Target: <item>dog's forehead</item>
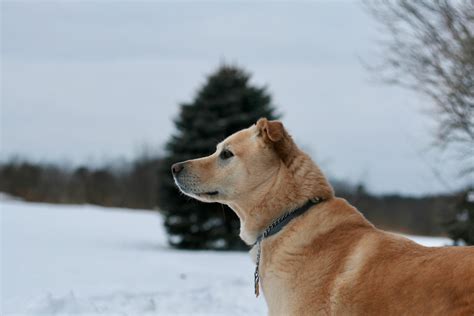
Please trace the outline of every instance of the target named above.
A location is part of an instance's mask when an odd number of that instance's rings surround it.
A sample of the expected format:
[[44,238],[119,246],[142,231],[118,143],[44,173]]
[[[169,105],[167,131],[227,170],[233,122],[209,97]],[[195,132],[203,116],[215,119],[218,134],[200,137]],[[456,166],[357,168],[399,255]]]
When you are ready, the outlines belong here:
[[244,142],[251,140],[253,140],[255,135],[256,135],[256,129],[255,125],[250,127],[239,131],[229,136],[223,141],[217,145],[217,149],[222,148],[228,146],[237,145]]

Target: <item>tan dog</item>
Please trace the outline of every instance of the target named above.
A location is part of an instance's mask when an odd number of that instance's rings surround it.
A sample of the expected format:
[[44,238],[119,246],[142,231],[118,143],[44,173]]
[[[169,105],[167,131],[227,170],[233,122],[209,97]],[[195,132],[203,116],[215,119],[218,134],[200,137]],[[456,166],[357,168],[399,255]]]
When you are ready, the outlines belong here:
[[474,315],[474,247],[450,247],[430,248],[419,245],[401,236],[378,230],[355,209],[344,200],[334,196],[333,189],[319,169],[308,156],[297,147],[280,122],[261,119],[256,124],[232,135],[218,145],[215,153],[207,157],[175,164],[172,168],[176,183],[185,194],[205,202],[218,202],[228,205],[236,212],[241,222],[240,237],[249,245],[254,244],[258,236],[277,218],[316,197],[325,200],[293,219],[278,232],[262,241],[260,268],[261,283],[270,314],[277,315]]

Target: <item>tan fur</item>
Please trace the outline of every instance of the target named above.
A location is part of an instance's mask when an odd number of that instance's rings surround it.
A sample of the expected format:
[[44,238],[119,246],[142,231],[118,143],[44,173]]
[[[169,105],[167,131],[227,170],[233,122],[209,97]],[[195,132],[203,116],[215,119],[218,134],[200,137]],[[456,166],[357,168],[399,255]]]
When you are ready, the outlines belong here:
[[[297,147],[280,122],[261,119],[256,125],[232,135],[218,145],[216,153],[204,158],[183,162],[184,170],[174,178],[177,184],[184,193],[206,202],[219,202],[229,205],[239,217],[241,222],[241,238],[249,245],[253,244],[260,233],[280,215],[303,204],[310,198],[321,197],[324,201],[290,222],[283,230],[262,242],[262,253],[260,265],[262,289],[271,315],[474,315],[474,247],[438,247],[430,248],[419,245],[401,236],[376,229],[357,210],[342,199],[334,197],[333,190],[322,173],[309,157]],[[218,156],[224,148],[230,150],[235,156],[224,160]],[[218,190],[218,195],[205,194]]]

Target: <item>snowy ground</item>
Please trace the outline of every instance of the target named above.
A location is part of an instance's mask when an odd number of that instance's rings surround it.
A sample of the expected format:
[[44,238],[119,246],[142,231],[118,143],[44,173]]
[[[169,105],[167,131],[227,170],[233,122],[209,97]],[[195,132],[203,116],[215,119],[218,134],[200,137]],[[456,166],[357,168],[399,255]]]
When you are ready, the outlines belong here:
[[[262,315],[267,313],[263,297],[256,299],[253,295],[253,265],[246,253],[199,251],[178,251],[167,248],[161,217],[155,213],[86,206],[69,206],[27,203],[19,201],[0,199],[1,217],[1,315],[178,315]],[[444,238],[410,237],[426,245],[434,246],[449,244],[449,240]]]

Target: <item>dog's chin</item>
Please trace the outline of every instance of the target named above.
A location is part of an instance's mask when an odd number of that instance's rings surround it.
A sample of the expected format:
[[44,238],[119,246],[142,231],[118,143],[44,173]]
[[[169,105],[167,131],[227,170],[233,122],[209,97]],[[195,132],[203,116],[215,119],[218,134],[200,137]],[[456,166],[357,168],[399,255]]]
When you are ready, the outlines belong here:
[[216,190],[209,191],[197,192],[191,191],[181,187],[182,186],[178,186],[181,192],[186,195],[193,198],[203,202],[216,202],[221,196],[221,194]]
[[220,195],[218,191],[211,191],[207,192],[199,193],[195,194],[195,198],[200,201],[205,202],[215,202],[218,200],[219,200]]

